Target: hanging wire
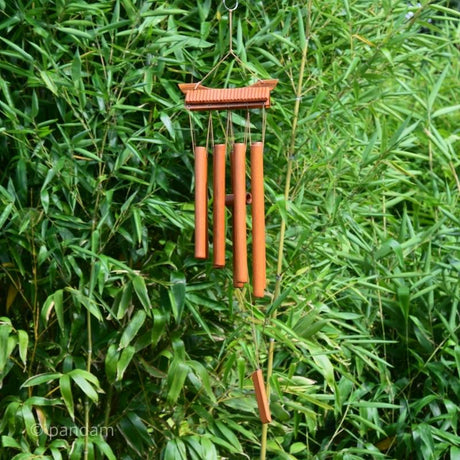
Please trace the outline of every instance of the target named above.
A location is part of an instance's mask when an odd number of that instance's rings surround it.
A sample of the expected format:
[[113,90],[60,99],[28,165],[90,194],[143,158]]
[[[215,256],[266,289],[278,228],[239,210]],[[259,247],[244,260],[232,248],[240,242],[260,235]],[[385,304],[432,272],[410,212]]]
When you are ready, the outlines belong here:
[[199,85],[201,85],[219,66],[231,55],[235,60],[241,67],[246,69],[251,75],[259,81],[260,79],[258,75],[243,61],[239,57],[232,49],[225,56],[219,60],[209,72],[199,81],[195,85],[194,89],[197,89]]
[[247,109],[246,119],[244,133],[244,142],[246,145],[250,145],[252,143],[251,140],[251,128],[250,115],[250,111],[251,110]]
[[235,60],[241,67],[246,69],[252,76],[258,80],[261,80],[256,73],[234,52],[233,47],[233,11],[235,11],[239,4],[239,0],[236,0],[234,7],[228,7],[225,0],[222,0],[224,6],[227,10],[229,14],[229,50],[225,56],[221,58],[205,76],[199,81],[195,85],[195,90],[201,84],[230,56],[234,58]]
[[[254,360],[253,364],[255,369],[261,369],[259,342],[257,334],[256,323],[254,312],[254,306],[251,304],[249,304],[249,312],[251,319],[251,327],[250,327],[254,348],[254,354],[253,356]],[[245,300],[245,296],[242,290],[236,288],[235,295],[239,304],[241,311],[247,314],[248,310],[247,304]]]
[[191,135],[192,147],[194,153],[195,151],[195,146],[196,148],[194,129],[192,115],[191,111],[188,111],[190,127],[190,131]]
[[225,132],[226,138],[226,142],[229,147],[231,147],[235,141],[234,136],[233,124],[233,120],[232,111],[228,109],[227,115],[227,119],[226,134]]
[[260,358],[259,341],[256,327],[255,320],[254,310],[255,306],[251,304],[251,326],[252,336],[254,344],[254,349],[256,365],[256,369],[261,369]]
[[215,143],[214,141],[213,122],[212,115],[212,111],[209,112],[208,125],[206,143],[206,151],[209,151],[209,142],[211,139],[211,147],[213,148]]
[[[227,142],[227,136],[226,132],[227,126],[226,127],[227,121],[227,119],[223,120],[224,115],[223,115],[221,111],[214,111],[217,113],[213,114],[217,117],[217,121],[216,123],[218,127],[219,131],[219,133],[217,136],[220,140],[223,135],[224,141],[226,144]],[[222,136],[221,135],[220,133],[222,133]]]
[[222,1],[224,2],[222,2],[225,8],[230,12],[232,12],[236,10],[239,4],[239,1],[237,0],[236,1],[234,6],[230,8],[231,7],[228,7],[225,0]]
[[266,110],[264,105],[262,108],[262,142],[265,146],[265,142],[266,124],[266,120],[267,122],[266,115]]

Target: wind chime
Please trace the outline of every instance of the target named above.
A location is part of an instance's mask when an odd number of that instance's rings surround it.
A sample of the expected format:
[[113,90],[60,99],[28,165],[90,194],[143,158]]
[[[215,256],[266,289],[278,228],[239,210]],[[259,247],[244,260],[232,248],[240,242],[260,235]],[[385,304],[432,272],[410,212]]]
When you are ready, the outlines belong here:
[[[206,145],[196,145],[191,115],[190,117],[195,164],[195,257],[199,259],[207,259],[209,254],[208,229],[208,150],[210,137],[212,142],[213,162],[212,168],[213,214],[213,267],[222,269],[225,265],[226,239],[226,206],[232,211],[233,285],[237,288],[242,288],[249,280],[248,268],[247,217],[246,205],[251,205],[252,229],[252,291],[255,298],[263,298],[266,285],[265,209],[264,200],[263,155],[265,127],[265,109],[270,108],[270,93],[277,84],[278,80],[259,80],[252,85],[238,88],[210,88],[202,85],[203,81],[224,61],[231,56],[241,65],[246,66],[234,52],[232,46],[232,14],[239,4],[229,9],[223,0],[223,4],[229,13],[230,50],[203,79],[196,83],[187,83],[179,84],[179,88],[185,95],[185,108],[190,111],[209,111],[209,118]],[[257,369],[252,376],[255,388],[261,423],[270,423],[271,418],[261,369]],[[214,143],[212,115],[213,111],[227,111],[227,120],[225,134],[225,143]],[[244,142],[235,142],[232,113],[236,110],[246,112],[246,120]],[[262,141],[252,142],[250,128],[251,124],[250,115],[252,109],[262,109]],[[246,159],[247,143],[250,143],[250,193],[246,188]],[[231,193],[227,194],[226,181],[227,151],[230,152]]]

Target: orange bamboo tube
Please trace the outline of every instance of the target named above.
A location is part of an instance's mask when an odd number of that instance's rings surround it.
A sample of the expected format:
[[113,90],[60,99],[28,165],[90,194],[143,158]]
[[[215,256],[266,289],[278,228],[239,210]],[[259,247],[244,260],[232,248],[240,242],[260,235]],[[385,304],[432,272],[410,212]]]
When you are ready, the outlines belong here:
[[264,192],[263,159],[263,142],[256,142],[251,145],[251,181],[252,203],[252,230],[253,252],[253,293],[254,297],[263,297],[266,286],[266,255],[265,232]]
[[225,266],[225,203],[226,199],[225,188],[225,173],[226,151],[226,144],[217,144],[214,146],[213,167],[213,252],[213,263],[215,268],[221,268]]
[[272,421],[269,405],[264,383],[262,371],[261,369],[257,369],[252,375],[252,380],[253,380],[260,419],[263,424],[268,423]]
[[199,259],[206,259],[208,255],[208,232],[207,209],[207,155],[206,148],[198,146],[199,147],[195,147],[195,230],[195,257]]
[[246,145],[243,143],[235,143],[233,148],[232,157],[232,180],[234,200],[233,207],[233,249],[234,287],[242,287],[242,284],[248,282],[247,251],[246,218]]

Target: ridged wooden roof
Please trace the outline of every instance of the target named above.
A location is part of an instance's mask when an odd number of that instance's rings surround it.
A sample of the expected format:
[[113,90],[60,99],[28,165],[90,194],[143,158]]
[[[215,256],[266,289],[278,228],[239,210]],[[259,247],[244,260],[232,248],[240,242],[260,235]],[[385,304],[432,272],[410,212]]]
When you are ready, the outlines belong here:
[[215,88],[209,88],[196,83],[179,84],[180,89],[185,95],[185,105],[188,110],[224,110],[242,108],[268,108],[270,105],[270,92],[276,85],[279,80],[262,80],[250,86],[239,88],[225,88],[221,89]]

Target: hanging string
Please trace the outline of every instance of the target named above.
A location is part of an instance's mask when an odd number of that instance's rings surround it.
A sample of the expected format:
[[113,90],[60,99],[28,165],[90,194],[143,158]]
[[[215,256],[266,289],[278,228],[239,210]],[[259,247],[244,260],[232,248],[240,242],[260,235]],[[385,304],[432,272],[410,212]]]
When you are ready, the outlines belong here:
[[228,110],[227,115],[227,122],[225,136],[226,134],[226,142],[230,149],[235,141],[234,136],[232,115],[232,111]]
[[226,135],[227,123],[228,123],[226,119],[225,120],[225,126],[222,118],[223,116],[221,111],[216,111],[215,116],[217,116],[217,124],[219,128],[219,132],[218,137],[221,138],[221,134],[219,133],[223,133],[222,135],[224,139],[224,142],[227,143],[227,133]]
[[265,105],[262,109],[262,142],[265,146],[265,141],[266,123],[266,114]]
[[212,113],[211,110],[209,114],[210,116],[208,128],[210,130],[211,134],[211,140],[212,146],[214,149],[215,142],[214,135],[213,120]]
[[195,90],[229,57],[232,56],[239,65],[249,71],[250,74],[258,80],[261,80],[256,73],[243,61],[239,57],[233,50],[233,11],[235,11],[239,4],[237,0],[233,7],[228,7],[225,0],[223,0],[223,6],[227,9],[229,16],[229,50],[225,56],[219,60],[207,74],[199,81],[195,85]]
[[260,362],[259,341],[257,336],[257,332],[255,322],[254,310],[255,306],[251,304],[251,326],[254,345],[255,358],[256,362],[256,369],[261,369]]
[[190,128],[191,135],[192,147],[193,152],[195,151],[195,147],[196,147],[194,130],[193,121],[191,111],[188,111]]
[[206,151],[209,151],[209,141],[211,138],[211,147],[213,148],[215,144],[214,141],[213,122],[212,116],[212,112],[210,110],[208,120],[207,136],[206,139]]
[[220,59],[208,73],[199,81],[195,85],[194,89],[196,89],[226,60],[231,55],[239,65],[244,68],[255,78],[259,81],[260,79],[258,75],[243,61],[239,57],[232,49],[224,57]]
[[248,108],[247,110],[245,126],[244,137],[244,142],[246,145],[250,145],[252,143],[251,136],[251,129],[250,116],[250,112]]
[[[258,369],[260,368],[260,361],[259,342],[257,339],[257,333],[256,329],[255,324],[254,308],[252,304],[250,304],[251,326],[251,333],[253,341],[254,347],[254,352],[255,368]],[[247,311],[245,301],[245,297],[240,289],[236,289],[235,292],[237,299],[241,309]]]

